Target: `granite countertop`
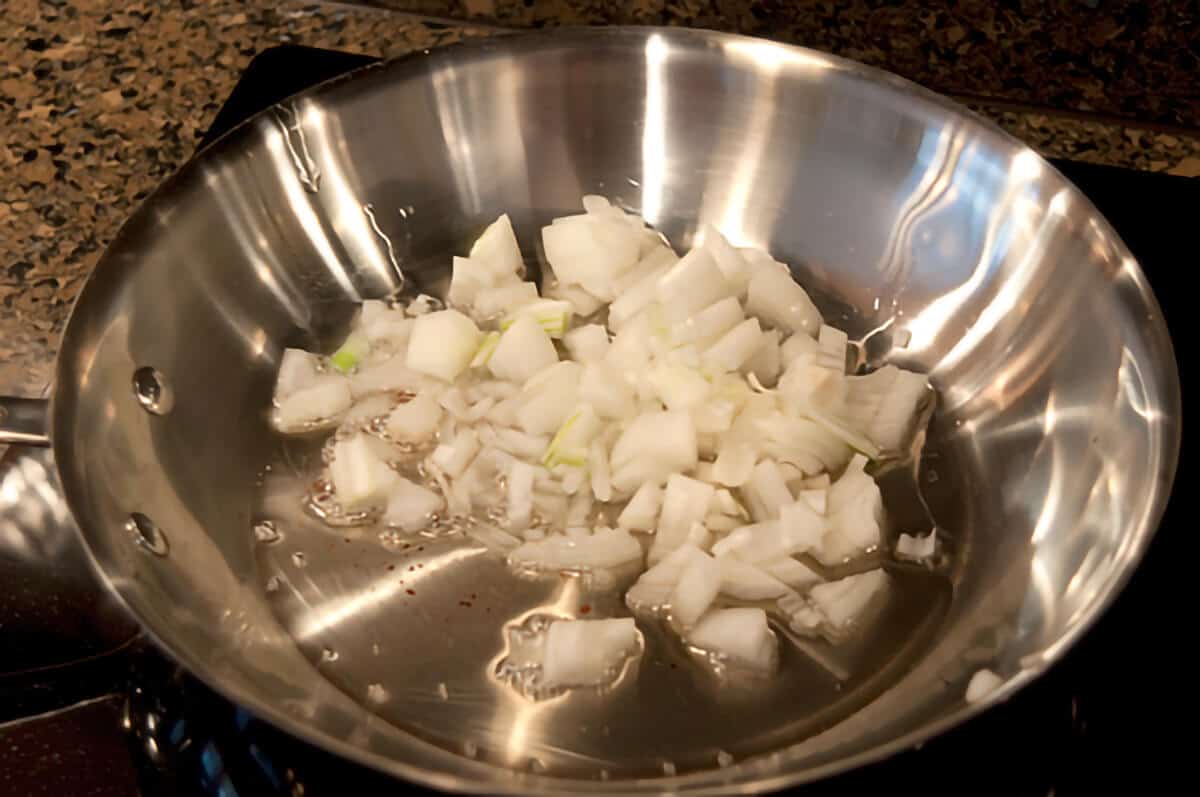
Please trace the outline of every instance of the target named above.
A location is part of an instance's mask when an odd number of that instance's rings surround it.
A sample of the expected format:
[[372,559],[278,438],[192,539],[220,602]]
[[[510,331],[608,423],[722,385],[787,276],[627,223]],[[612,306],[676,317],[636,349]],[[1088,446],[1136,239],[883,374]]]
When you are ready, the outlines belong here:
[[[47,384],[61,329],[82,282],[122,222],[156,185],[186,160],[253,55],[276,44],[294,43],[387,56],[436,46],[469,36],[494,35],[503,28],[434,19],[358,5],[224,0],[144,0],[122,4],[97,0],[8,0],[5,12],[6,36],[0,43],[0,161],[0,238],[5,244],[0,269],[0,390],[34,394]],[[974,106],[1047,155],[1189,174],[1200,173],[1200,137],[1111,119],[1073,117],[976,100]]]

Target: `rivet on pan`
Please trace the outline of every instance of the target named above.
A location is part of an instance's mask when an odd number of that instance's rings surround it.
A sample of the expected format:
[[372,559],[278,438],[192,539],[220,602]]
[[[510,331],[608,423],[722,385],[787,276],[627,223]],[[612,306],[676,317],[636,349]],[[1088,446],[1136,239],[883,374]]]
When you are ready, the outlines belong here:
[[174,401],[174,394],[164,376],[155,368],[148,366],[143,366],[134,372],[132,381],[134,393],[138,401],[146,411],[156,415],[164,415],[171,411]]
[[147,551],[157,556],[164,557],[169,553],[169,545],[166,535],[152,520],[142,513],[134,512],[126,523],[126,527],[133,537],[135,544]]

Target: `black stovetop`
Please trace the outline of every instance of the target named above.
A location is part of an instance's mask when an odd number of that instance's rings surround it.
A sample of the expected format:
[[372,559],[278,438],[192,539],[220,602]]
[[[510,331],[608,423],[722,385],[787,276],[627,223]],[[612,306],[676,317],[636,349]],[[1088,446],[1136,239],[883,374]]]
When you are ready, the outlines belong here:
[[[1167,516],[1145,560],[1121,596],[1091,632],[1050,672],[1002,705],[917,750],[802,790],[806,794],[888,793],[1046,795],[1107,793],[1126,781],[1143,793],[1189,770],[1186,722],[1191,715],[1190,668],[1181,634],[1191,627],[1186,571],[1194,560],[1188,503],[1187,442]],[[296,741],[222,699],[162,657],[138,637],[122,644],[133,625],[108,618],[117,642],[80,646],[82,660],[36,669],[5,664],[17,659],[6,602],[0,600],[0,795],[292,795],[424,793]],[[1175,344],[1187,403],[1192,354],[1185,330],[1190,294],[1184,283],[1191,266],[1192,225],[1200,207],[1200,181],[1070,162],[1055,164],[1095,202],[1143,265],[1162,307]],[[252,62],[205,137],[204,144],[253,113],[303,88],[373,60],[362,56],[287,46],[265,51]],[[0,574],[7,574],[5,541],[0,538]],[[58,639],[53,633],[32,639]]]

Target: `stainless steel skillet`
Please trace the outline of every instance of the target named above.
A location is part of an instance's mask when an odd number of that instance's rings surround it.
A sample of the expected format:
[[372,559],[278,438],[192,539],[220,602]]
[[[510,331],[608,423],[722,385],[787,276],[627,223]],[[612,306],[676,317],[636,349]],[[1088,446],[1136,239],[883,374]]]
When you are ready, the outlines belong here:
[[[1033,153],[941,99],[887,75],[802,49],[692,30],[584,30],[495,40],[394,62],[315,89],[239,128],[199,156],[150,199],[114,243],[81,296],[64,338],[47,426],[71,506],[104,578],[166,650],[223,693],[300,736],[389,772],[442,787],[486,791],[726,791],[778,787],[871,760],[950,726],[973,712],[960,699],[970,673],[987,665],[1009,678],[1000,695],[1037,675],[1092,622],[1137,564],[1165,502],[1179,446],[1179,384],[1165,327],[1137,264],[1087,200]],[[680,245],[706,220],[742,243],[763,245],[790,261],[830,315],[858,334],[870,361],[891,360],[929,371],[942,396],[916,481],[955,554],[943,581],[918,590],[863,650],[796,657],[789,680],[771,695],[725,695],[670,671],[640,679],[638,691],[607,700],[530,705],[514,699],[488,679],[504,622],[564,595],[512,582],[479,546],[449,540],[396,551],[369,534],[335,535],[292,516],[280,517],[281,541],[260,543],[251,530],[269,512],[288,514],[263,497],[264,469],[279,476],[306,454],[271,434],[263,413],[282,346],[331,344],[356,302],[397,288],[397,268],[428,287],[484,221],[507,209],[530,252],[539,226],[589,192],[605,193],[640,211]],[[38,442],[40,404],[6,402],[5,425]],[[401,588],[389,564],[423,573]]]

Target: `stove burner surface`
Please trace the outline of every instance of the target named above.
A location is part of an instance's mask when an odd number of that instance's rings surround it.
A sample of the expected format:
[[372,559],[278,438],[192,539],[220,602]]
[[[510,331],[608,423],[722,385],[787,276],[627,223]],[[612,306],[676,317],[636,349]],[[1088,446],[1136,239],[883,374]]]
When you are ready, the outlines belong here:
[[[424,793],[298,742],[226,701],[169,662],[137,636],[136,627],[95,582],[75,537],[48,452],[12,449],[0,459],[0,721],[0,794],[311,795],[346,793]],[[1058,666],[1006,703],[918,750],[803,790],[808,795],[912,788],[922,793],[1031,795],[1093,793],[1135,777],[1140,787],[1182,771],[1186,758],[1175,751],[1189,735],[1172,729],[1172,719],[1191,715],[1179,701],[1186,663],[1178,649],[1169,601],[1182,598],[1186,566],[1195,560],[1187,510],[1187,443],[1175,490],[1161,528],[1141,568],[1108,613]],[[1183,264],[1189,261],[1191,229],[1183,214],[1200,206],[1200,181],[1061,161],[1055,164],[1095,202],[1139,259],[1161,303],[1177,349],[1186,402],[1191,374]],[[295,92],[373,60],[360,56],[289,46],[265,51],[252,62],[202,143],[208,143],[246,117]]]

